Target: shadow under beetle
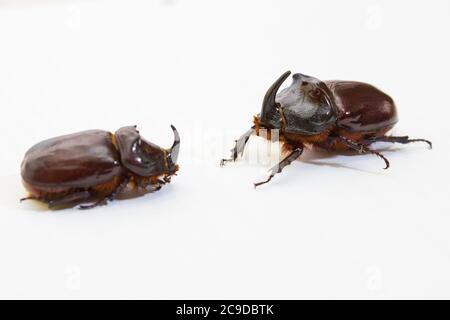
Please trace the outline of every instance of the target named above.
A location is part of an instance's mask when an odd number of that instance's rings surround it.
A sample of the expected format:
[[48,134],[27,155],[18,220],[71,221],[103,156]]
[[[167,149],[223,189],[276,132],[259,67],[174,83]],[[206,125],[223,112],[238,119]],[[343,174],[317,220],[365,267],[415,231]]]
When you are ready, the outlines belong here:
[[148,191],[157,191],[165,184],[170,182],[171,176],[176,174],[178,170],[177,160],[180,146],[180,137],[175,127],[171,126],[174,133],[174,143],[170,149],[164,149],[142,138],[134,125],[118,129],[114,134],[101,130],[91,130],[58,137],[43,141],[32,147],[26,154],[21,166],[22,182],[31,195],[21,200],[33,199],[47,203],[49,208],[90,201],[95,198],[99,200],[89,205],[81,205],[80,209],[89,209],[100,205],[104,205],[116,198],[131,182],[136,188]]
[[221,166],[230,161],[234,161],[243,153],[245,146],[254,131],[258,135],[261,128],[268,129],[268,139],[270,139],[270,129],[278,129],[283,148],[290,153],[280,163],[269,170],[270,175],[267,180],[254,184],[256,187],[269,182],[277,173],[281,173],[284,168],[302,155],[305,146],[315,146],[330,150],[342,150],[349,149],[364,153],[373,154],[383,159],[385,163],[385,169],[389,168],[389,162],[385,156],[369,147],[373,143],[378,141],[407,144],[413,142],[426,142],[431,149],[432,142],[422,139],[411,139],[407,136],[388,136],[384,135],[398,122],[396,106],[392,98],[370,84],[352,81],[321,81],[316,78],[297,73],[292,76],[293,80],[291,85],[278,93],[279,88],[292,72],[287,71],[271,86],[265,95],[261,112],[254,119],[254,126],[238,139],[232,151],[230,159],[222,159]]

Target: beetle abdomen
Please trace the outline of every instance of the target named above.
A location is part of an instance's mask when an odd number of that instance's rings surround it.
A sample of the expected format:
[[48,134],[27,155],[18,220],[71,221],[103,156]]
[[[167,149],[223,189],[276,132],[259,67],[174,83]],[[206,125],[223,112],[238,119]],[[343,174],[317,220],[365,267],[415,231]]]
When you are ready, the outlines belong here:
[[395,103],[391,97],[373,86],[365,83],[350,81],[325,81],[326,84],[333,94],[337,106],[341,113],[337,120],[338,127],[355,132],[376,132],[387,128],[391,128],[397,123],[398,119]]
[[108,132],[99,130],[91,130],[49,139],[39,143],[32,147],[26,154],[20,170],[25,183],[39,189],[66,188],[85,188],[92,187],[110,182],[117,176],[121,174],[122,169],[120,163],[119,153],[112,142],[112,134]]

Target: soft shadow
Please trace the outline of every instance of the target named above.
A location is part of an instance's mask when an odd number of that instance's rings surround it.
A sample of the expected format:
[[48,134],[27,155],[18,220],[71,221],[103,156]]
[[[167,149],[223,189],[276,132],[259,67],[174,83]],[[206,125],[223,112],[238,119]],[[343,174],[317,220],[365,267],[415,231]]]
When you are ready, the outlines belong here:
[[20,176],[18,175],[19,174],[15,175],[0,176],[0,205],[1,205],[7,208],[12,208],[21,210],[40,211],[48,211],[47,205],[37,201],[32,200],[21,202],[20,203],[20,199],[26,197],[28,194],[24,187],[22,185]]
[[[331,161],[325,161],[340,156],[352,157],[357,156],[359,157],[364,156],[377,158],[381,161],[380,169],[384,168],[384,162],[379,158],[374,155],[368,154],[360,154],[354,151],[350,150],[334,151],[336,150],[311,149],[313,150],[305,150],[304,154],[298,159],[302,162],[315,165],[329,167],[346,169],[377,175],[381,174],[383,170],[371,171],[353,166]],[[382,153],[384,155],[389,159],[388,155],[397,152],[407,152],[404,148],[390,147],[385,147],[383,148],[373,148],[378,152]]]
[[[1,195],[0,202],[0,206],[22,210],[41,212],[69,213],[78,212],[80,204],[90,204],[100,199],[94,198],[88,201],[81,203],[75,202],[67,205],[50,208],[49,209],[47,204],[36,200],[27,200],[20,203],[20,199],[29,195],[26,189],[22,186],[21,179],[19,175],[0,176],[0,189]],[[159,190],[154,192],[148,191],[136,190],[129,187],[113,201],[108,202],[107,206],[114,205],[114,203],[125,201],[133,201],[133,199],[148,197],[152,197],[153,202],[165,197],[166,192],[170,192],[170,184],[164,186]],[[86,211],[94,210],[96,208],[88,210]]]

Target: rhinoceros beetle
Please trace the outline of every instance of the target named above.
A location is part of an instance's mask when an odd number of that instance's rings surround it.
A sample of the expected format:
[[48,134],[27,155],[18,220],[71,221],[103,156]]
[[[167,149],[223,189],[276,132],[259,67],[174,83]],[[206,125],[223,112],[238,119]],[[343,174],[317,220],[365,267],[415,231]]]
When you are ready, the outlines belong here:
[[255,131],[258,136],[261,129],[271,130],[275,129],[279,130],[280,140],[289,154],[280,163],[269,170],[269,177],[264,181],[254,184],[256,187],[269,182],[274,176],[302,155],[305,146],[315,146],[330,150],[338,150],[349,149],[364,153],[373,154],[383,159],[385,163],[385,169],[389,168],[389,161],[385,156],[369,147],[373,143],[379,141],[406,144],[414,142],[426,142],[431,149],[432,142],[422,139],[411,139],[407,136],[387,136],[386,134],[398,121],[397,110],[394,102],[391,97],[370,84],[353,81],[321,81],[316,78],[298,73],[294,74],[292,84],[278,93],[280,86],[290,76],[291,72],[287,71],[271,86],[265,95],[261,111],[254,119],[254,126],[237,140],[230,159],[222,159],[221,166],[230,161],[234,161],[243,153],[246,143]]
[[26,154],[21,166],[21,173],[24,186],[29,191],[30,196],[21,200],[33,199],[47,203],[50,208],[85,202],[97,199],[93,204],[81,205],[80,209],[87,209],[106,204],[116,198],[130,183],[136,188],[147,191],[157,191],[165,184],[170,182],[171,176],[175,175],[178,170],[177,160],[180,146],[180,137],[175,127],[171,126],[174,133],[174,142],[171,148],[164,149],[148,141],[141,137],[135,126],[128,126],[119,129],[114,134],[101,130],[91,130],[53,138],[41,142],[33,146]]

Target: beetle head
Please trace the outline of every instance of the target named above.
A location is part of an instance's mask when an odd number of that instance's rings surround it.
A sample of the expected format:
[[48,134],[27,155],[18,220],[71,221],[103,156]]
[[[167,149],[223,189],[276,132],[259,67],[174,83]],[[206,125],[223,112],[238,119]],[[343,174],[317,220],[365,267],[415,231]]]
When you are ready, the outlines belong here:
[[172,126],[175,136],[175,140],[172,147],[166,150],[148,141],[141,137],[135,126],[130,126],[119,129],[115,134],[117,143],[121,158],[122,165],[133,173],[139,176],[144,177],[158,176],[164,174],[171,174],[177,171],[177,164],[176,166],[180,144],[180,138],[178,133],[174,126]]
[[291,72],[287,71],[271,86],[265,95],[261,112],[259,116],[261,124],[269,128],[274,128],[281,129],[287,132],[308,135],[320,133],[336,121],[337,115],[337,109],[331,92],[325,83],[315,78],[298,73],[293,75],[293,80],[291,85],[281,91],[277,95],[278,90],[282,84],[289,76]]

